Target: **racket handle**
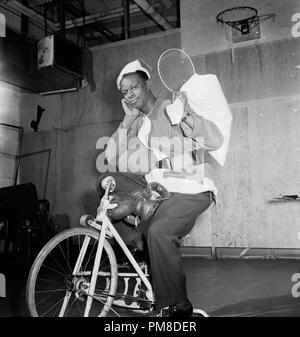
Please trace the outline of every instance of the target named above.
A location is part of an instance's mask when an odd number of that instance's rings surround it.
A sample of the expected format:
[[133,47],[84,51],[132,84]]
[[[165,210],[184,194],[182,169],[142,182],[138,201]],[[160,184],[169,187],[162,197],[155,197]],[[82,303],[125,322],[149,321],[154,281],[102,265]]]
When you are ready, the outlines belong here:
[[184,112],[184,106],[182,101],[178,98],[174,101],[174,103],[167,106],[166,109],[167,114],[170,120],[172,125],[176,125],[180,123],[182,119]]

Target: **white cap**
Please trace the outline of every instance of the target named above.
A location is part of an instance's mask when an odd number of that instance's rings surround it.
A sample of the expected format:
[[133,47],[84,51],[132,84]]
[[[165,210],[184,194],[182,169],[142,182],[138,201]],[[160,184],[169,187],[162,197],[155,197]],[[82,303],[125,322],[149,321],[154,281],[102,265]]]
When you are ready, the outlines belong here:
[[149,79],[150,79],[151,75],[150,76],[151,68],[151,67],[144,62],[138,59],[139,60],[136,60],[127,64],[122,70],[119,75],[117,79],[117,86],[120,91],[120,86],[123,76],[127,74],[136,72],[137,71],[142,71],[146,73]]

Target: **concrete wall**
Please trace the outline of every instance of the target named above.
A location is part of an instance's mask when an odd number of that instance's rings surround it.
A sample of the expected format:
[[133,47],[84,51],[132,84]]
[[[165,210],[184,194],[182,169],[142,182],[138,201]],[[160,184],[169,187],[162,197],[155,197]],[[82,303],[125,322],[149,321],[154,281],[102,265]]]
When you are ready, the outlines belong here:
[[29,113],[35,108],[35,104],[38,98],[37,95],[32,94],[14,86],[5,83],[0,81],[0,122],[19,126],[22,122],[23,116]]

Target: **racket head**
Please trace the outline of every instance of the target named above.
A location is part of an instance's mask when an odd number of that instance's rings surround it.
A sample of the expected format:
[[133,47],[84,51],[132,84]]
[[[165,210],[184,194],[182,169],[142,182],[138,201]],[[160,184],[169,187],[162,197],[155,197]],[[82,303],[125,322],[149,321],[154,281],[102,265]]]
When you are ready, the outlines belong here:
[[174,93],[178,93],[183,84],[188,80],[195,74],[195,68],[193,63],[191,59],[187,53],[181,49],[175,48],[171,48],[162,53],[160,57],[157,64],[158,73],[161,80],[165,87],[170,91]]

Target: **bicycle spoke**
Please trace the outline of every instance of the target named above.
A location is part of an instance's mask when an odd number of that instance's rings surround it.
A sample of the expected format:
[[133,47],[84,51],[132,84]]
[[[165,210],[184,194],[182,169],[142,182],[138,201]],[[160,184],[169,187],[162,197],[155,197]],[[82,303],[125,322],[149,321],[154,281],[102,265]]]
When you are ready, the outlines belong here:
[[[65,274],[65,270],[61,265],[58,261],[57,263],[57,261],[54,257],[53,254],[49,253],[51,254],[49,254],[50,256],[54,261],[61,269],[64,274],[63,275]],[[60,244],[59,245],[60,247]]]
[[53,314],[52,317],[56,317],[58,312],[59,312],[59,306],[57,306],[57,308]]
[[69,307],[69,308],[66,313],[67,315],[69,313],[73,305],[77,299],[76,300],[76,296],[74,296],[74,299]]
[[[49,299],[54,295],[52,294],[50,295],[39,302],[38,301],[37,306],[40,305]],[[62,288],[64,287],[63,286],[65,285],[62,286],[58,289],[61,289],[65,291],[67,290]],[[34,292],[37,293],[37,292],[38,291]]]
[[64,277],[65,277],[65,273],[60,272],[57,270],[53,268],[46,265],[43,265],[42,267],[50,270],[54,272],[63,276]]
[[[63,251],[61,247],[61,245],[59,245],[59,247],[64,258],[71,273],[72,275],[72,270],[70,264],[69,266],[69,261],[67,260]],[[70,240],[67,240],[67,245],[69,241]]]
[[41,281],[51,283],[61,284],[61,282],[51,280],[42,278],[39,277],[37,280],[37,281]]
[[53,293],[57,292],[66,291],[66,289],[59,289],[53,290],[55,289],[50,289],[48,290],[36,291],[36,294],[40,294],[50,292],[55,292]]
[[61,298],[61,299],[52,305],[41,317],[44,317],[47,313],[48,315],[48,311],[49,312],[56,306],[61,302],[62,302],[64,298]]
[[[87,272],[86,271],[86,269],[88,265],[91,260],[92,254],[95,253],[95,250],[94,250],[96,246],[96,243],[98,242],[95,241],[92,248],[87,262],[84,269],[83,273]],[[94,256],[96,255],[93,255],[93,259],[94,261]]]
[[77,305],[78,311],[80,315],[80,317],[84,316],[80,313],[83,313],[83,311],[81,311],[80,306],[78,301],[77,300]]

